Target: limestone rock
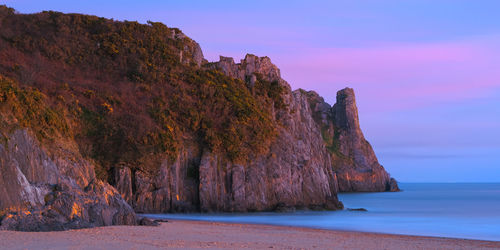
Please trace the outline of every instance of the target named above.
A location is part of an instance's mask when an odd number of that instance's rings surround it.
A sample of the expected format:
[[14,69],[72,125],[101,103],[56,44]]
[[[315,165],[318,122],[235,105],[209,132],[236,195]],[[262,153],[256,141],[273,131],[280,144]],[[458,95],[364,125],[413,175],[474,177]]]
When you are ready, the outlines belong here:
[[251,54],[247,54],[244,59],[242,59],[240,63],[236,64],[233,58],[220,56],[220,61],[208,64],[207,63],[207,68],[220,70],[224,74],[234,78],[236,78],[246,82],[250,85],[256,82],[255,73],[260,74],[265,80],[270,81],[282,81],[280,71],[271,61],[269,57],[259,57]]
[[281,210],[294,208],[321,209],[337,209],[343,206],[337,199],[336,177],[331,166],[331,161],[320,134],[319,130],[312,117],[307,98],[300,93],[287,92],[286,96],[289,108],[280,118],[282,126],[276,139],[272,144],[269,154],[253,157],[252,161],[244,165],[232,164],[219,157],[208,152],[203,153],[200,165],[200,207],[202,211],[236,211],[240,212],[249,211]]
[[332,161],[321,136],[320,128],[313,118],[313,114],[307,96],[300,92],[292,92],[287,82],[280,78],[279,69],[266,57],[247,56],[239,64],[235,64],[232,58],[222,57],[219,62],[208,65],[232,77],[247,81],[251,89],[252,77],[258,74],[268,81],[278,81],[284,88],[283,98],[287,108],[275,111],[275,122],[279,123],[278,134],[267,153],[250,157],[251,161],[237,164],[230,162],[222,156],[213,153],[203,146],[195,143],[185,142],[174,162],[163,161],[158,174],[153,176],[147,176],[143,173],[137,172],[134,177],[135,192],[130,202],[138,212],[166,212],[191,211],[216,212],[220,211],[235,212],[281,210],[288,211],[295,209],[338,209],[344,206],[337,199],[338,186],[337,177],[332,166]]
[[357,108],[353,89],[347,88],[338,91],[335,105],[331,108],[320,96],[313,92],[307,92],[310,103],[314,111],[314,117],[316,121],[321,127],[323,136],[331,155],[333,166],[337,175],[339,188],[340,192],[366,192],[397,191],[397,183],[391,185],[391,179],[389,175],[379,163],[371,146],[365,139],[360,127]]
[[93,166],[80,158],[71,159],[58,155],[49,156],[45,151],[27,130],[17,130],[8,137],[7,144],[0,144],[0,211],[2,211],[0,229],[28,231],[47,231],[111,225],[135,225],[135,213],[116,190],[110,185],[97,180],[94,174]]
[[[259,73],[267,81],[277,81],[286,88],[282,96],[287,108],[275,111],[276,122],[280,124],[277,137],[266,154],[252,156],[251,161],[241,164],[235,164],[193,142],[185,142],[174,162],[163,161],[158,174],[151,176],[138,172],[132,175],[134,180],[126,183],[135,183],[133,198],[127,198],[138,212],[168,212],[191,211],[215,212],[219,211],[236,212],[277,210],[282,211],[290,211],[296,208],[307,209],[342,209],[342,203],[337,200],[337,192],[360,191],[397,191],[397,183],[393,181],[379,163],[371,147],[364,137],[360,128],[353,89],[346,89],[339,91],[336,104],[332,107],[315,93],[298,90],[292,92],[287,82],[280,78],[279,69],[270,62],[269,58],[247,55],[240,63],[235,64],[233,58],[221,57],[219,62],[209,64],[205,67],[219,70],[229,76],[247,81],[248,87],[252,88],[252,77]],[[122,188],[121,181],[117,181],[118,190],[125,190],[125,197],[129,197],[128,193],[129,187]],[[128,176],[128,170],[123,175]]]
[[199,182],[197,174],[200,162],[200,148],[195,145],[191,145],[185,144],[179,151],[174,163],[164,159],[159,167],[158,173],[154,175],[137,171],[133,176],[135,184],[133,198],[127,201],[134,207],[136,212],[143,213],[187,212],[191,212],[198,211],[199,203],[198,186]]
[[114,185],[116,188],[126,201],[127,201],[131,200],[133,193],[132,186],[132,173],[130,168],[126,166],[122,166],[114,169],[115,173],[114,174],[115,180]]
[[171,29],[171,33],[170,37],[171,39],[180,40],[185,44],[182,50],[179,51],[179,59],[181,63],[187,64],[194,63],[198,68],[202,65],[204,58],[203,53],[199,44],[188,37],[178,29]]

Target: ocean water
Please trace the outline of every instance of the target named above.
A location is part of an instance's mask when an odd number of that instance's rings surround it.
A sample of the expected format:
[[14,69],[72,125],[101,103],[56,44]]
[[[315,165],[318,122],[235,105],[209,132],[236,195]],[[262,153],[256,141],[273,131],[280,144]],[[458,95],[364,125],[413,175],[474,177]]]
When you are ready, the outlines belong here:
[[206,214],[152,214],[147,216],[153,218],[180,219],[225,222],[296,226],[327,229],[412,235],[433,236],[500,241],[500,183],[493,184],[457,183],[436,184],[420,183],[400,183],[403,192],[391,193],[350,193],[338,195],[346,208],[366,208],[368,212],[352,211],[300,211],[289,213],[279,213],[265,212],[240,214],[236,213]]

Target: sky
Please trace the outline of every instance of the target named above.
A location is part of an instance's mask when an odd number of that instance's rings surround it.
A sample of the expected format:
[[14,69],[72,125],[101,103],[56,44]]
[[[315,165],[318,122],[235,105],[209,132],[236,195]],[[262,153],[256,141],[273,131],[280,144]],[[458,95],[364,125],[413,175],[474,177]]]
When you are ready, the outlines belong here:
[[8,0],[0,2],[22,13],[30,13],[47,10],[98,15],[117,20],[160,21],[171,27],[177,27],[200,44],[207,60],[216,62],[221,55],[234,57],[237,62],[248,53],[269,57],[281,70],[282,77],[295,89],[315,90],[331,104],[335,102],[336,91],[345,87],[354,88],[356,95],[362,129],[367,140],[372,144],[381,164],[398,180],[404,182],[500,182],[500,14],[500,0],[471,1],[467,0],[336,0],[280,1],[264,0],[242,1],[155,1],[151,0],[131,1],[106,1]]

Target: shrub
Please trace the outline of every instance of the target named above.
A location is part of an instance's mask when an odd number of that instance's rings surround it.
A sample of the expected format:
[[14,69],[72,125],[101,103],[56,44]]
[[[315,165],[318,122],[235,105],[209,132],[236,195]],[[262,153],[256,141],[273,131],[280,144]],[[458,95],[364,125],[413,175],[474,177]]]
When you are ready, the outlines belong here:
[[46,101],[47,97],[35,88],[20,88],[16,82],[10,79],[0,75],[0,103],[2,116],[12,114],[16,119],[18,124],[23,127],[27,127],[32,129],[40,140],[52,139],[57,136],[69,136],[69,130],[68,125],[62,111],[49,107]]
[[[0,99],[3,108],[11,110],[22,126],[33,128],[41,139],[59,134],[74,137],[80,147],[80,153],[97,161],[96,172],[101,179],[111,179],[114,166],[122,164],[144,171],[155,172],[153,159],[167,157],[174,160],[182,143],[189,140],[198,144],[235,162],[247,161],[253,155],[265,152],[276,134],[276,127],[271,108],[280,109],[286,107],[282,99],[283,87],[277,82],[269,82],[259,79],[255,91],[250,91],[242,81],[228,77],[216,71],[201,69],[189,64],[181,64],[179,56],[182,50],[184,59],[190,56],[189,52],[196,44],[187,37],[175,37],[171,34],[180,34],[180,30],[153,22],[143,25],[136,22],[119,22],[93,16],[47,12],[29,15],[7,15],[0,8],[0,47],[4,48],[0,57],[0,72],[20,82],[22,88],[8,80],[2,80]],[[24,78],[22,72],[37,72]],[[190,171],[190,176],[196,176],[195,170]]]

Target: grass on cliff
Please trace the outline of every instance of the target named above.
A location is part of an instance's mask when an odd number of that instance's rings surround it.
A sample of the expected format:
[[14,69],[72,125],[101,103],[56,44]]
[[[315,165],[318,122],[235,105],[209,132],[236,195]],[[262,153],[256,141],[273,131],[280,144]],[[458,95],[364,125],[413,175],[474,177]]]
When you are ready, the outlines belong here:
[[190,39],[180,35],[180,30],[153,22],[142,24],[127,21],[123,22],[92,16],[76,14],[64,14],[51,11],[28,15],[18,14],[4,6],[0,6],[0,73],[20,84],[2,77],[2,99],[22,127],[30,127],[42,139],[55,134],[73,138],[78,144],[82,155],[93,159],[98,163],[96,171],[100,178],[111,180],[114,166],[126,164],[134,170],[154,173],[153,160],[161,156],[174,161],[179,149],[186,141],[202,145],[234,162],[245,162],[253,155],[265,152],[276,134],[276,125],[272,116],[272,104],[276,108],[283,108],[279,84],[259,81],[256,91],[250,90],[242,81],[228,77],[216,71],[197,68],[193,62],[184,62],[196,44]]
[[46,103],[47,97],[35,88],[20,88],[16,82],[1,75],[0,76],[0,112],[2,116],[0,119],[0,127],[3,133],[7,133],[11,130],[18,126],[31,128],[36,134],[40,141],[53,140],[55,136],[69,136],[69,128],[61,108],[55,108],[49,107]]

